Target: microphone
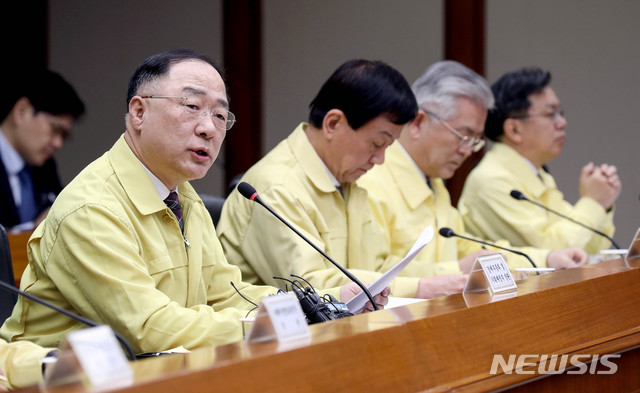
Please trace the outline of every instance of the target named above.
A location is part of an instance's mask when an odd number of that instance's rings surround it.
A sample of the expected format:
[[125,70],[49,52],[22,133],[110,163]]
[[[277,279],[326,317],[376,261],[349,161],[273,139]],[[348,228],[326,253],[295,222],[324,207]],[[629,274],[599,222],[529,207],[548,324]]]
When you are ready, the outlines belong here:
[[609,236],[604,233],[586,225],[548,207],[537,202],[527,198],[523,193],[517,190],[513,190],[509,193],[511,197],[517,200],[523,200],[527,201],[548,211],[558,216],[568,220],[585,228],[609,240],[616,249],[620,249],[617,243]]
[[[62,314],[72,319],[91,327],[96,327],[100,324],[76,314],[52,304],[38,297],[21,290],[0,280],[0,289],[25,297],[37,303],[41,304]],[[136,357],[132,349],[125,339],[116,332],[114,330],[114,333],[117,339],[125,349],[130,361],[135,361]]]
[[353,282],[357,284],[363,291],[368,298],[375,310],[379,310],[371,294],[365,286],[352,274],[346,269],[332,259],[323,251],[278,214],[262,201],[254,187],[245,182],[241,182],[237,188],[241,195],[250,200],[256,202],[262,206],[300,237],[337,268]]
[[503,250],[522,256],[526,258],[535,269],[537,266],[531,258],[526,254],[522,252],[515,250],[499,246],[495,244],[489,243],[485,241],[464,236],[460,235],[456,233],[451,229],[447,227],[442,227],[439,231],[440,235],[446,238],[457,237],[467,240],[479,243]]
[[330,294],[320,297],[310,283],[302,277],[291,274],[292,277],[302,280],[307,285],[306,287],[298,280],[293,281],[282,277],[274,276],[272,278],[283,280],[290,283],[292,290],[298,299],[309,324],[328,321],[355,315],[348,310],[345,303],[339,302]]

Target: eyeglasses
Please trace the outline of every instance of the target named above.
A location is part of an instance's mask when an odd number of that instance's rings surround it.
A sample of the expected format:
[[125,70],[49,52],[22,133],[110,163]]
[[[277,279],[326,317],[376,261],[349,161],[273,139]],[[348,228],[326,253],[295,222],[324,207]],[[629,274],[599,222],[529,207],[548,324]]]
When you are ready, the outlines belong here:
[[169,96],[152,95],[148,96],[141,96],[141,98],[147,98],[152,99],[156,98],[175,99],[183,100],[183,106],[186,113],[191,116],[197,118],[209,115],[212,117],[215,126],[222,130],[230,130],[236,121],[236,118],[234,114],[226,109],[222,108],[213,108],[202,99],[199,97],[194,95],[184,96]]
[[561,118],[565,118],[565,113],[563,109],[559,108],[548,113],[536,114],[527,114],[521,115],[509,116],[510,118],[519,119],[523,119],[531,117],[543,117],[548,119],[554,123],[558,122]]
[[485,141],[481,136],[480,138],[467,136],[463,135],[448,123],[439,116],[432,112],[427,110],[423,109],[426,113],[433,117],[443,124],[449,131],[459,138],[459,147],[470,147],[473,153],[480,151],[485,145]]

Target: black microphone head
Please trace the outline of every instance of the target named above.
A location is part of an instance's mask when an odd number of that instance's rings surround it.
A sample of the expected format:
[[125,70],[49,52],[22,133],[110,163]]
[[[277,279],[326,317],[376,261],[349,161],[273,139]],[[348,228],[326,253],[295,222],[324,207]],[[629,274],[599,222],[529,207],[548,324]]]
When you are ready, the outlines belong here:
[[449,238],[453,236],[455,236],[455,232],[451,229],[447,227],[443,227],[439,229],[439,234],[444,237]]
[[525,195],[521,192],[517,190],[513,190],[510,192],[510,196],[515,199],[520,200],[525,200],[527,199]]
[[238,184],[237,188],[241,195],[248,199],[252,200],[257,196],[257,192],[254,187],[249,184],[245,182],[242,182]]

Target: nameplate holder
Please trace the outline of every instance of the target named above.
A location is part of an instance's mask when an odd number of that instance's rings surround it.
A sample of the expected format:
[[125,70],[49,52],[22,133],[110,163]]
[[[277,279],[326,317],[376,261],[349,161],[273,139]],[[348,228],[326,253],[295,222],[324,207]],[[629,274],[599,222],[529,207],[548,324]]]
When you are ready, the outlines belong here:
[[56,386],[80,384],[92,391],[101,391],[133,385],[133,372],[117,340],[113,331],[109,326],[102,325],[100,326],[74,331],[68,334],[56,357],[55,363],[47,365],[43,383],[45,387],[51,388]]
[[79,330],[69,333],[66,338],[79,361],[92,386],[97,389],[117,387],[130,385],[133,381],[133,373],[111,327],[104,325],[97,327]]
[[476,258],[463,291],[463,295],[469,293],[477,293],[488,292],[492,296],[501,293],[517,290],[517,286],[506,262],[501,254],[497,253]]
[[632,260],[634,260],[640,258],[640,227],[636,232],[633,238],[629,247],[628,246],[628,251],[625,257],[625,262],[627,265],[627,267],[629,267],[628,262]]
[[255,320],[251,326],[247,335],[246,340],[248,343],[252,343],[276,340],[281,343],[307,338],[311,335],[306,319],[299,302],[298,298],[291,293],[270,296],[263,298],[260,304]]

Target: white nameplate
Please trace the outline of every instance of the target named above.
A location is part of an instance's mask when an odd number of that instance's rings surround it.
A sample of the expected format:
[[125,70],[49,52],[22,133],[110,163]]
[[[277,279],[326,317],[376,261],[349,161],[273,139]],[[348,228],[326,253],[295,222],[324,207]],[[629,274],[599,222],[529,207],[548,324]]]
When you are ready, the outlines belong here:
[[268,296],[262,299],[256,318],[251,327],[247,336],[247,341],[252,342],[257,342],[270,340],[275,338],[279,342],[283,342],[310,337],[310,331],[298,299],[295,295],[291,293]]
[[133,373],[112,329],[109,326],[103,325],[101,326],[74,331],[67,335],[66,339],[78,360],[82,368],[89,380],[93,388],[97,389],[126,386],[133,384]]
[[513,277],[508,267],[506,262],[501,254],[493,254],[489,255],[478,257],[478,261],[482,268],[485,277],[490,287],[492,293],[498,293],[518,288]]

